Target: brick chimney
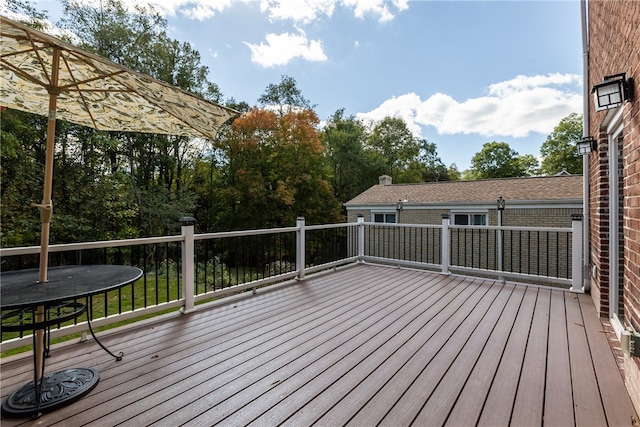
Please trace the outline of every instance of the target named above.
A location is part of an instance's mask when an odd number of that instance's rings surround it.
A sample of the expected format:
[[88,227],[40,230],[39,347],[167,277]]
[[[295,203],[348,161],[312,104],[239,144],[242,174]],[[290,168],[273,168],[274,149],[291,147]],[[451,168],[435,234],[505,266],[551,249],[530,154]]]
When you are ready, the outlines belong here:
[[379,177],[379,185],[392,185],[392,177],[388,175],[383,175]]

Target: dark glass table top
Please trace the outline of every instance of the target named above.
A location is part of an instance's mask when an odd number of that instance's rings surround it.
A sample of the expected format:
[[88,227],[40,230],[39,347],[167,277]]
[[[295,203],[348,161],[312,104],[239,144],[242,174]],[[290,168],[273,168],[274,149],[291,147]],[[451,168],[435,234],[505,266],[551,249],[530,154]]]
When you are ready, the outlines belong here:
[[136,267],[128,266],[104,265],[74,265],[72,266],[52,267],[48,269],[48,281],[44,283],[38,283],[38,269],[32,269],[2,272],[0,276],[0,305],[3,310],[29,307],[39,305],[44,305],[93,295],[118,288],[134,281],[142,276],[142,270]]

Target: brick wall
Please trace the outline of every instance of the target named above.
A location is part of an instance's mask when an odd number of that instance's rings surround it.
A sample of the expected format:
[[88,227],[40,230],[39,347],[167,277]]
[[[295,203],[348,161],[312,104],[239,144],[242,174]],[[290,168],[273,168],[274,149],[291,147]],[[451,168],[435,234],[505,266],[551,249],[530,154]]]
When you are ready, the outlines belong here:
[[[588,86],[592,87],[606,76],[623,72],[635,80],[635,95],[632,102],[624,103],[622,120],[624,126],[620,159],[622,175],[622,264],[621,285],[624,322],[625,326],[640,330],[640,84],[640,1],[620,1],[588,0],[589,24],[589,65]],[[618,267],[609,265],[609,252],[620,248],[609,248],[609,202],[607,136],[601,128],[607,112],[596,112],[590,100],[589,125],[590,135],[598,138],[598,151],[590,156],[590,194],[589,199],[591,243],[592,281],[592,296],[601,315],[608,316],[609,293],[610,285],[608,277],[609,269]],[[625,380],[636,408],[640,412],[640,358],[631,358],[627,356],[625,360]]]
[[[503,217],[503,226],[521,226],[544,227],[551,227],[572,228],[572,220],[571,218],[573,214],[582,214],[582,208],[568,209],[570,208],[550,208],[546,209],[542,208],[527,209],[521,208],[516,208],[512,209],[505,209]],[[494,222],[490,213],[490,224],[497,224],[497,218]]]
[[[504,210],[503,219],[503,226],[559,227],[566,228],[571,228],[571,214],[582,214],[582,208],[571,209],[567,208],[508,208]],[[441,209],[417,209],[405,208],[400,212],[399,219],[399,223],[410,224],[430,224],[439,225],[442,221],[442,213],[450,214],[451,210]],[[367,210],[355,210],[348,211],[347,222],[356,222],[358,214],[362,214],[367,222],[371,220],[371,211]],[[497,209],[490,209],[488,212],[489,225],[497,225]],[[390,208],[388,212],[394,212],[394,208]]]

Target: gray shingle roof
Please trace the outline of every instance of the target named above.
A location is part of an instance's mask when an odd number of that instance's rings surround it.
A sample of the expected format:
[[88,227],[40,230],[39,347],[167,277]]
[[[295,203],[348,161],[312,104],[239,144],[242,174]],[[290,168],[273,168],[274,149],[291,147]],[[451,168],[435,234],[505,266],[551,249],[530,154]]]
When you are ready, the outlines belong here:
[[558,201],[574,202],[582,199],[583,189],[582,175],[494,179],[471,181],[451,181],[411,184],[375,185],[344,204],[348,207],[360,205],[393,203],[406,198],[409,203],[424,204],[479,202],[494,203],[497,198],[501,196],[508,201]]

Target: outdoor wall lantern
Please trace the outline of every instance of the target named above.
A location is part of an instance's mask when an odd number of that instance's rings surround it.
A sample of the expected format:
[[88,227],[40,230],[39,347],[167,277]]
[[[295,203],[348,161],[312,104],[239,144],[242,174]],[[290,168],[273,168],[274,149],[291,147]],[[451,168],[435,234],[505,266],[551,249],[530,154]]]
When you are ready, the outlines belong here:
[[596,150],[597,143],[595,139],[591,136],[587,136],[578,141],[577,142],[578,153],[582,155],[585,155],[591,153],[591,152]]
[[599,111],[619,107],[623,102],[633,98],[633,78],[626,79],[626,73],[614,74],[616,75],[605,76],[603,81],[593,86],[592,91],[594,94],[595,110]]
[[398,200],[396,204],[396,209],[397,211],[401,211],[403,208],[403,202],[402,200]]
[[497,208],[499,211],[503,211],[505,208],[505,201],[501,195],[497,200]]

